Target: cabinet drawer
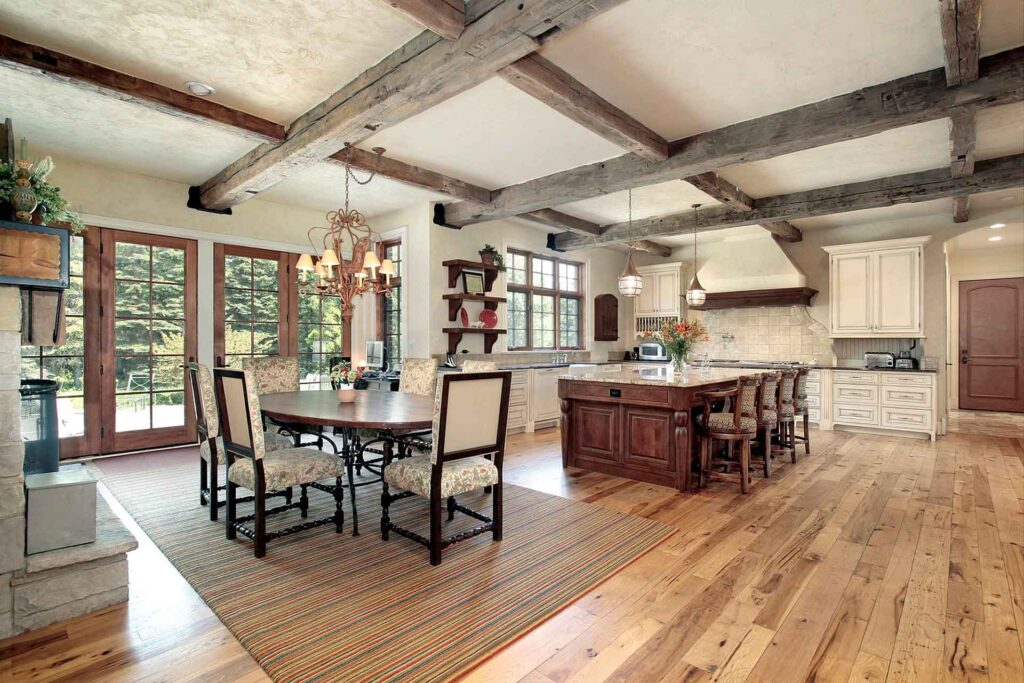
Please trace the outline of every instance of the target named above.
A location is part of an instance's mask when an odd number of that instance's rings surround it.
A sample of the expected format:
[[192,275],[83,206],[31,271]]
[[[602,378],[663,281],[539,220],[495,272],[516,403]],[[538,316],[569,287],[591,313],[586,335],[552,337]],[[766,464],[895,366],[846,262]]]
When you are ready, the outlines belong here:
[[883,406],[929,409],[932,407],[932,387],[904,386],[893,386],[887,385],[882,387],[881,402]]
[[523,385],[513,385],[510,389],[510,396],[509,401],[510,405],[525,405],[527,402],[527,398],[526,387]]
[[572,383],[570,390],[570,396],[574,398],[585,398],[602,399],[625,403],[633,401],[647,403],[669,404],[669,388],[645,385],[627,385],[612,383]]
[[527,419],[526,411],[527,412],[526,406],[516,406],[510,405],[508,409],[508,414],[507,429],[515,428],[525,426]]
[[926,431],[930,432],[932,428],[932,412],[928,410],[916,410],[912,409],[883,407],[881,411],[881,426],[889,428],[911,430]]
[[822,371],[819,369],[813,369],[808,372],[807,377],[807,381],[816,383],[821,381]]
[[820,423],[820,409],[808,408],[808,418],[809,422],[817,424]]
[[833,386],[833,401],[837,403],[844,403],[870,405],[877,405],[878,401],[879,391],[878,386],[837,384]]
[[821,386],[819,381],[808,381],[805,386],[807,395],[809,396],[816,395],[820,395],[821,391]]
[[528,375],[528,371],[513,371],[511,374],[511,385],[524,385],[527,383]]
[[919,373],[907,374],[882,373],[881,382],[884,385],[901,386],[919,386],[930,387],[934,384],[932,375]]
[[821,399],[819,395],[810,395],[810,393],[807,397],[808,410],[815,409],[820,409],[821,403]]
[[837,424],[853,424],[874,425],[878,424],[878,406],[854,405],[845,405],[837,404],[833,406],[833,422]]
[[878,384],[878,373],[865,371],[850,371],[838,370],[833,372],[833,383],[838,384],[865,384],[874,385]]

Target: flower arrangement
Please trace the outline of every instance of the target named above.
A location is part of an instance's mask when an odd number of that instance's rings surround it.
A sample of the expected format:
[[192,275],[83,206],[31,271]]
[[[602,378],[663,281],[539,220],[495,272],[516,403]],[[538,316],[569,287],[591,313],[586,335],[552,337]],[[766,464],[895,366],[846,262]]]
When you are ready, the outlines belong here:
[[[76,212],[70,210],[68,202],[61,194],[59,188],[52,185],[47,181],[47,177],[54,168],[54,164],[51,158],[47,156],[33,164],[29,172],[29,186],[33,191],[38,202],[38,208],[44,223],[66,223],[71,226],[71,230],[75,235],[85,230],[84,222]],[[13,197],[19,176],[19,170],[15,163],[0,163],[0,201],[13,203]]]
[[363,379],[363,370],[360,368],[352,368],[349,363],[342,363],[331,368],[330,375],[332,382],[338,385],[353,385]]
[[653,335],[654,339],[663,345],[667,353],[677,368],[683,367],[687,356],[694,343],[709,340],[706,328],[700,320],[685,320],[684,321],[674,322],[669,321],[663,324],[660,330]]

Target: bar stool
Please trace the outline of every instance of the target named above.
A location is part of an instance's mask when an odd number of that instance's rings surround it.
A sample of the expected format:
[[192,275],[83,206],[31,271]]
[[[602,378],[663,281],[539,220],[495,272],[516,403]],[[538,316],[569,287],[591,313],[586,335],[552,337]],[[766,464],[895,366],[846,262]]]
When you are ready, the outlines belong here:
[[[704,402],[704,411],[697,421],[697,430],[700,441],[700,463],[699,486],[703,487],[714,466],[728,466],[736,463],[730,460],[713,458],[712,450],[715,439],[731,444],[740,442],[739,467],[739,478],[741,493],[747,493],[750,480],[751,443],[757,432],[757,404],[760,400],[761,380],[759,376],[745,376],[738,379],[737,386],[733,389],[702,392],[696,396]],[[735,399],[732,412],[712,412],[714,402],[724,399]]]
[[794,412],[795,417],[802,417],[803,427],[803,431],[802,435],[797,435],[794,429],[793,442],[802,442],[805,447],[805,454],[810,455],[809,430],[809,415],[807,393],[807,387],[808,377],[810,370],[807,368],[800,368],[796,380],[796,396],[794,404],[795,409]]
[[781,372],[772,372],[762,374],[762,385],[760,389],[760,399],[757,403],[757,426],[760,437],[757,439],[762,447],[762,454],[760,459],[752,457],[752,465],[762,461],[765,478],[769,478],[771,474],[771,461],[774,456],[772,449],[772,436],[778,425],[778,390],[781,379]]
[[781,449],[790,451],[792,463],[797,463],[797,458],[794,438],[795,430],[795,388],[798,371],[792,369],[782,371],[779,387],[778,412],[779,428],[779,441]]

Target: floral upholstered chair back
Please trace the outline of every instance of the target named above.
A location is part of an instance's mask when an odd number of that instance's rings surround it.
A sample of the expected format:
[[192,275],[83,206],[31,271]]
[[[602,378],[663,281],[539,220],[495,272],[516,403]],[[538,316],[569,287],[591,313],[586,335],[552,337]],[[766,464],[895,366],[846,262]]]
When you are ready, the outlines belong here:
[[189,362],[188,367],[189,376],[192,383],[194,400],[197,417],[197,424],[205,434],[204,438],[213,439],[219,436],[220,430],[219,414],[217,409],[216,394],[212,375],[209,368],[205,365],[194,362]]
[[299,362],[297,356],[267,356],[263,357],[242,358],[242,369],[251,375],[255,386],[259,395],[274,393],[299,391]]
[[435,395],[435,387],[437,383],[437,360],[432,358],[425,359],[421,358],[408,358],[403,361],[399,384],[399,392],[431,397]]
[[497,363],[491,361],[467,360],[462,363],[462,372],[466,373],[483,372],[494,372],[498,370]]
[[217,386],[218,409],[223,419],[223,440],[227,451],[237,455],[246,455],[261,460],[265,453],[264,433],[262,428],[260,403],[255,380],[250,372],[218,367],[214,372]]
[[431,462],[437,464],[442,454],[446,456],[465,451],[481,451],[487,453],[498,453],[504,450],[505,433],[511,376],[511,372],[497,373],[479,377],[464,373],[446,373],[439,379],[435,393],[432,435]]

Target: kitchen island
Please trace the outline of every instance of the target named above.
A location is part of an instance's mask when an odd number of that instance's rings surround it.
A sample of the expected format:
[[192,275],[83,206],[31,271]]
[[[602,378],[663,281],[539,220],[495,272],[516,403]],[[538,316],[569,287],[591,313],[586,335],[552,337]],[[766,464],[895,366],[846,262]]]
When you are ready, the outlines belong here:
[[561,435],[563,467],[574,467],[672,487],[682,491],[689,490],[694,451],[694,412],[703,405],[696,395],[703,391],[732,388],[738,378],[752,372],[736,368],[689,369],[668,379],[663,368],[647,370],[610,372],[591,367],[585,371],[560,375],[558,383],[561,412]]

